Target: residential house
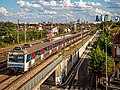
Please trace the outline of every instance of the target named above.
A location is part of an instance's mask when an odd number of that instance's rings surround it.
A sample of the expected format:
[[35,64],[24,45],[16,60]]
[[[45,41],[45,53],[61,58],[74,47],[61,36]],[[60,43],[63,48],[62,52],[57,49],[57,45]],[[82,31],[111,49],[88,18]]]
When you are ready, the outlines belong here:
[[[120,65],[120,29],[116,34],[112,42],[113,43],[112,50],[112,55],[114,59],[116,65],[119,66],[120,66],[119,63]],[[119,80],[120,76],[120,67],[118,67],[117,70],[117,77]]]

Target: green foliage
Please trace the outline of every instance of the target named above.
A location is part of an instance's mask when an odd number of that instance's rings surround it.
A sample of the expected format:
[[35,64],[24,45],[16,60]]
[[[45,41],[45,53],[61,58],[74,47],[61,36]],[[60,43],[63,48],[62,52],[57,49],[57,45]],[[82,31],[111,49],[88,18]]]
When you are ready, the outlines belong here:
[[89,64],[90,70],[93,70],[91,71],[98,75],[101,75],[101,72],[104,68],[105,57],[105,53],[103,50],[102,52],[99,46],[97,46],[97,48],[92,50],[91,54],[90,58],[91,56],[91,62]]
[[115,23],[112,25],[112,28],[119,27],[120,29],[120,21]]
[[[0,25],[0,48],[15,44],[16,43],[18,43],[17,40],[17,30],[16,32],[17,25],[11,22],[6,22],[1,24]],[[42,38],[46,38],[46,34],[48,34],[48,32],[47,31],[43,31],[31,30],[27,30],[26,33],[26,41],[29,42],[27,41],[37,40]],[[25,38],[24,37],[24,33],[25,35],[24,31],[20,31],[19,34],[19,43],[22,43],[23,43]]]
[[0,42],[0,48],[5,47],[7,45],[3,42]]
[[7,35],[11,32],[16,30],[16,24],[14,24],[11,22],[6,22],[1,24],[0,25],[0,36]]
[[106,26],[110,26],[114,24],[112,21],[105,21],[107,22],[102,22],[99,26],[99,27],[102,31],[103,27],[106,28]]
[[[112,57],[108,56],[107,57],[107,63],[108,67],[107,70],[108,76],[111,76],[112,73],[114,68],[115,68],[115,63]],[[104,67],[106,65],[105,61],[104,63]],[[103,71],[105,72],[105,70]],[[106,73],[104,73],[104,74],[105,74]]]
[[100,49],[105,51],[105,44],[106,46],[105,38],[107,39],[107,47],[108,51],[107,49],[108,55],[112,55],[111,49],[112,47],[112,41],[111,43],[112,37],[108,35],[107,38],[106,37],[106,34],[102,34],[100,38],[98,39],[96,39],[98,40],[94,43],[93,48],[97,48],[97,46],[100,46]]
[[[111,38],[110,34],[102,34],[100,38],[96,40],[96,41],[92,47],[93,47],[91,51],[91,56],[90,54],[91,60],[89,64],[90,70],[91,71],[93,72],[100,77],[101,76],[105,75],[106,67],[106,41],[107,39],[107,60],[108,64],[107,62],[108,68],[107,67],[109,77],[111,75],[113,70],[115,66],[114,61],[111,56],[111,50],[112,42],[111,44],[112,36]],[[106,37],[106,40],[105,39]]]
[[90,35],[93,36],[95,34],[97,30],[94,30],[90,32]]
[[64,50],[62,50],[61,53],[64,54],[67,52]]

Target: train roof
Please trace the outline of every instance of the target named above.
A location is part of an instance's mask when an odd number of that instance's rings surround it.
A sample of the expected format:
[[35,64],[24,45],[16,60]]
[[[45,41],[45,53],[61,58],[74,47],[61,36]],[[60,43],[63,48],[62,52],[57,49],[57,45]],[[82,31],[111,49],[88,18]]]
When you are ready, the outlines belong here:
[[60,41],[64,39],[69,39],[75,36],[77,36],[81,34],[79,33],[75,34],[72,34],[66,35],[62,37],[58,37],[54,38],[50,41],[51,40],[48,40],[44,41],[46,40],[42,41],[40,40],[35,42],[27,43],[22,46],[15,47],[12,51],[18,52],[21,51],[25,54],[37,51],[37,50],[41,50],[41,49],[46,47],[47,46],[52,45],[52,44]]

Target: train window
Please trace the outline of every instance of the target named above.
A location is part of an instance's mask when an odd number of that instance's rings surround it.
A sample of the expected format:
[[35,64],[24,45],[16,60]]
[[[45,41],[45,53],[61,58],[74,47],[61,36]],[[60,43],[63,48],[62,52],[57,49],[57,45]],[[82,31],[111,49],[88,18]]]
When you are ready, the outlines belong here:
[[56,46],[56,44],[52,44],[52,47],[55,48]]
[[41,51],[39,50],[35,52],[35,57],[38,56],[42,55],[41,54]]
[[56,44],[54,44],[54,47],[56,47]]
[[11,55],[9,55],[9,62],[11,62],[15,61],[15,56]]
[[16,56],[17,58],[17,62],[22,63],[24,62],[24,56],[22,55]]
[[30,61],[31,59],[31,54],[28,54],[27,57],[26,63]]
[[48,49],[48,47],[45,47],[44,50],[47,51]]
[[24,56],[22,55],[18,55],[20,56],[16,55],[12,56],[14,55],[10,55],[9,58],[9,62],[13,62],[22,63],[24,62]]
[[50,50],[50,46],[48,46],[48,50]]
[[61,41],[57,43],[60,45],[62,45]]

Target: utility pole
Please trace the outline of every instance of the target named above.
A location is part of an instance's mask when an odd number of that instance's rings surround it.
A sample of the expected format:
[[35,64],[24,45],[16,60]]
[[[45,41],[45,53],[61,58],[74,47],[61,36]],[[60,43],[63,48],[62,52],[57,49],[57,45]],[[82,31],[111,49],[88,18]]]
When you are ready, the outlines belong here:
[[51,29],[52,31],[53,23],[53,18],[51,18]]
[[83,35],[82,34],[84,30],[83,29],[84,27],[82,23],[80,24],[82,24],[81,27],[81,39]]
[[76,21],[74,24],[74,32],[78,32],[76,30]]
[[67,23],[67,16],[66,18],[66,23],[65,27],[67,31],[65,32],[68,32]]
[[24,36],[24,43],[26,43],[26,30],[27,30],[26,26],[26,22],[23,24],[25,25]]
[[19,43],[19,20],[18,18],[17,29],[17,43]]
[[106,46],[106,90],[107,90],[108,79],[107,72],[107,38],[105,38]]
[[41,33],[41,39],[42,37],[42,24],[39,25],[39,30]]

